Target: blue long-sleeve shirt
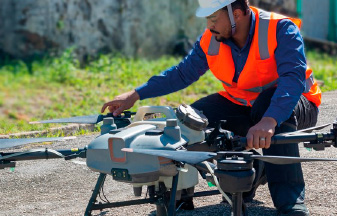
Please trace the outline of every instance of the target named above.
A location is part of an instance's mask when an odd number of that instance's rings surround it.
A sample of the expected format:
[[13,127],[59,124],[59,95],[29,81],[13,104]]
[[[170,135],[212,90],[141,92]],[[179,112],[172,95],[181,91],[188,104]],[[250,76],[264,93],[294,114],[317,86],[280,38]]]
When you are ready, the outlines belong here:
[[[304,44],[298,28],[293,22],[288,19],[283,19],[278,22],[277,27],[277,41],[278,45],[275,51],[275,55],[277,66],[277,71],[279,76],[277,88],[271,100],[271,103],[263,117],[272,117],[280,124],[289,118],[301,95],[305,88],[305,73],[307,66],[304,51]],[[135,89],[139,95],[141,100],[164,95],[183,89],[199,79],[209,68],[205,54],[200,45],[200,41],[201,37],[199,37],[190,53],[176,66],[162,72],[160,75],[151,77],[146,83],[140,86]],[[254,34],[256,21],[254,13],[252,11],[250,30],[246,43],[241,50],[231,39],[226,40],[224,43],[231,47],[232,55],[235,67],[235,73],[233,81],[237,82],[239,76],[245,65]]]

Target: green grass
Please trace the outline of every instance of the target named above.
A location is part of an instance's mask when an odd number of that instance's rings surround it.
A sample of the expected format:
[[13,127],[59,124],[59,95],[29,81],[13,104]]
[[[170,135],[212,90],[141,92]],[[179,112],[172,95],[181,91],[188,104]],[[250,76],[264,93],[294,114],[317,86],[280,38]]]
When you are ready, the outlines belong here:
[[[25,131],[43,130],[57,125],[29,125],[28,122],[41,119],[60,118],[81,115],[99,114],[102,104],[127,91],[131,90],[145,82],[152,76],[178,63],[180,58],[165,56],[155,60],[128,58],[118,55],[103,55],[87,64],[84,68],[80,68],[80,63],[73,58],[71,48],[58,58],[46,58],[33,61],[29,67],[23,61],[7,61],[0,64],[0,134],[7,134]],[[168,105],[174,107],[182,103],[191,103],[201,97],[216,92],[222,87],[209,71],[196,83],[183,90],[163,97],[139,101],[132,110],[136,110],[138,106],[149,105]],[[306,54],[311,66],[314,70],[316,78],[324,81],[323,91],[337,89],[336,77],[337,69],[336,57],[310,51]],[[85,133],[81,130],[80,134]]]
[[313,69],[314,73],[316,79],[323,81],[324,81],[324,85],[321,87],[322,91],[327,91],[336,90],[337,88],[337,56],[330,56],[326,54],[319,53],[312,51],[310,51],[306,53],[308,61],[309,66]]

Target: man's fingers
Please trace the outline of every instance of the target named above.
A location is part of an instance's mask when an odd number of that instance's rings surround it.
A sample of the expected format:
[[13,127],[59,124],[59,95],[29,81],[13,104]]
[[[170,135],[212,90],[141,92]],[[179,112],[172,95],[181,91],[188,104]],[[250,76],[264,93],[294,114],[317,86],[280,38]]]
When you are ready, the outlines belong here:
[[104,112],[107,107],[111,113],[112,112],[120,106],[120,105],[121,104],[116,101],[111,101],[106,103],[102,106],[101,111],[102,114]]
[[107,104],[106,102],[102,107],[101,109],[101,113],[105,113],[104,112],[108,105]]
[[109,106],[108,108],[110,112],[111,113],[112,113],[119,108],[119,106],[113,105],[114,106]]
[[113,112],[113,116],[117,116],[121,114],[125,109],[124,106],[121,106]]
[[247,147],[246,148],[248,149],[252,149],[253,147],[253,134],[252,136],[249,132],[246,137],[247,139]]
[[108,106],[109,107],[115,104],[115,102],[111,101],[106,103],[102,106],[101,111],[102,114]]
[[251,128],[249,129],[248,134],[253,137],[252,146],[257,149],[260,148],[269,148],[271,144],[271,137],[274,134],[277,123],[275,119],[270,117],[263,117],[258,123]]
[[260,137],[259,148],[265,148],[266,143],[266,139],[264,137]]
[[269,137],[266,137],[266,143],[264,148],[267,149],[270,147],[271,143],[271,136],[267,136]]
[[259,148],[260,140],[260,136],[256,134],[255,133],[253,140],[253,146],[256,150],[257,149]]

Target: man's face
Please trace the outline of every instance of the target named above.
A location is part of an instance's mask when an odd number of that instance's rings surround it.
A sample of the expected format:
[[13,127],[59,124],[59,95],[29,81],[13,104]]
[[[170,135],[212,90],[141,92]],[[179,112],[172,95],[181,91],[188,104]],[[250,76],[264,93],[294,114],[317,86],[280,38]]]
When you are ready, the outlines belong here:
[[228,12],[224,10],[220,9],[211,15],[207,17],[206,16],[207,22],[207,28],[210,30],[217,41],[222,42],[227,39],[229,39],[232,35],[232,33],[230,21],[228,16]]

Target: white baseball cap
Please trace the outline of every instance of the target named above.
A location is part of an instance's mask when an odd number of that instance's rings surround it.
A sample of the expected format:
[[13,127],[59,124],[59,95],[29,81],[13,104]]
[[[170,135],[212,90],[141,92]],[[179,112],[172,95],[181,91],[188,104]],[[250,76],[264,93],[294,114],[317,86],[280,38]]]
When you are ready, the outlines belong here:
[[196,14],[197,17],[206,17],[212,14],[222,8],[229,5],[237,0],[198,0],[199,2],[200,7],[197,9]]

